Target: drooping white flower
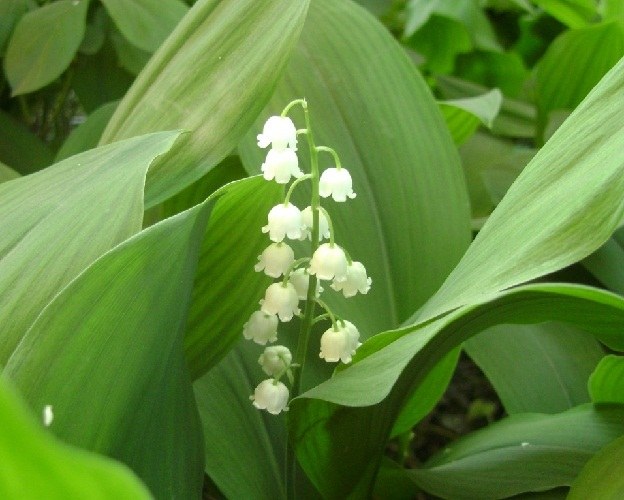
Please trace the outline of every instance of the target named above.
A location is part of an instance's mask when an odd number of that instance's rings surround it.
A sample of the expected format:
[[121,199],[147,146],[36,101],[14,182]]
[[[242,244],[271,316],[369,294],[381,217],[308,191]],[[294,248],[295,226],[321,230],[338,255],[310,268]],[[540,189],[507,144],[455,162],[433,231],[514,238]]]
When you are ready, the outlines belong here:
[[[292,272],[289,277],[289,282],[293,284],[300,300],[306,300],[309,286],[310,275],[304,268],[299,268]],[[323,290],[321,286],[319,281],[317,279],[316,290],[316,296],[318,297]]]
[[297,292],[291,283],[273,283],[266,290],[264,299],[260,300],[261,310],[268,314],[277,314],[280,320],[284,322],[290,321],[294,315],[300,313],[298,306],[298,297]]
[[301,212],[297,207],[290,203],[286,205],[280,203],[272,208],[268,215],[268,224],[261,229],[263,233],[269,233],[269,237],[271,241],[278,242],[282,241],[286,237],[296,240],[301,238],[303,224],[302,219]]
[[266,410],[270,413],[276,415],[283,411],[288,411],[288,405],[289,392],[287,387],[281,382],[271,379],[267,379],[262,382],[255,388],[254,395],[250,397],[255,407],[262,410],[262,409]]
[[258,362],[261,366],[263,370],[267,375],[275,377],[282,374],[286,370],[289,368],[292,362],[292,355],[289,349],[284,346],[278,345],[276,346],[266,347],[264,351],[259,358]]
[[344,363],[350,363],[357,348],[361,345],[359,342],[359,333],[352,323],[346,321],[342,321],[337,324],[337,330],[332,327],[325,331],[321,338],[321,347],[319,356],[327,362],[336,362],[340,360]]
[[[311,240],[311,236],[313,224],[313,216],[312,207],[308,205],[302,212],[302,216],[303,230],[301,240],[307,239]],[[327,239],[330,237],[329,223],[325,214],[322,210],[319,210],[319,236],[320,240]]]
[[275,342],[277,338],[278,319],[276,315],[263,312],[264,311],[255,311],[244,325],[243,330],[243,334],[246,339],[251,340],[261,345],[265,345],[268,342]]
[[373,280],[367,276],[366,270],[362,263],[353,261],[350,265],[347,266],[346,279],[342,281],[334,281],[330,287],[337,291],[342,291],[344,297],[348,298],[354,296],[358,292],[365,294],[369,291]]
[[356,196],[352,188],[352,179],[350,174],[346,168],[327,168],[321,175],[319,183],[319,192],[320,196],[326,198],[330,196],[337,202],[345,202],[347,198],[355,198]]
[[52,423],[54,419],[54,417],[53,406],[48,404],[44,406],[42,414],[43,414],[43,423],[45,427],[49,427]]
[[279,116],[271,116],[264,125],[262,133],[257,135],[258,146],[263,149],[272,144],[273,149],[282,150],[288,147],[296,151],[297,145],[296,129],[294,124],[290,118]]
[[286,273],[295,260],[294,256],[294,252],[290,246],[283,242],[278,243],[271,243],[258,257],[259,262],[254,267],[255,271],[259,272],[264,270],[264,273],[270,277],[277,278]]
[[312,256],[308,272],[317,276],[318,279],[322,279],[329,280],[333,279],[338,282],[346,278],[347,266],[348,264],[346,256],[342,248],[337,245],[329,243],[326,243],[319,246]]
[[282,150],[274,149],[269,150],[265,162],[261,165],[261,170],[265,179],[270,181],[274,179],[279,184],[286,184],[290,181],[291,177],[300,178],[303,174],[298,165],[298,159],[294,150],[287,148]]

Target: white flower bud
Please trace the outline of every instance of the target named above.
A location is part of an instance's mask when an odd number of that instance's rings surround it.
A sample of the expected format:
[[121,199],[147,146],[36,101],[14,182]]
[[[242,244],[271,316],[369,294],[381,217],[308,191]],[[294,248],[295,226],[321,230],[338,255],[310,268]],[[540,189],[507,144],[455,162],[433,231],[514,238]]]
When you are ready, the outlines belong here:
[[265,179],[270,181],[274,179],[278,184],[286,184],[290,181],[291,177],[300,178],[304,173],[299,169],[297,156],[293,149],[287,148],[282,150],[273,149],[269,150],[265,161],[261,167]]
[[[307,239],[311,240],[311,236],[313,224],[313,218],[312,207],[308,205],[302,212],[302,217],[303,231],[300,239],[303,240]],[[330,237],[329,223],[325,214],[322,210],[319,210],[319,234],[320,240],[327,239]]]
[[263,128],[263,132],[257,135],[258,146],[265,149],[270,143],[275,150],[282,150],[288,147],[296,151],[297,145],[296,129],[291,119],[287,117],[273,116],[268,119]]
[[273,243],[266,248],[258,258],[259,262],[254,267],[255,271],[259,272],[264,270],[264,273],[270,277],[277,278],[285,274],[294,262],[294,253],[291,247],[285,243],[281,242],[279,243]]
[[329,280],[333,279],[340,281],[346,278],[347,266],[348,264],[346,256],[342,248],[337,245],[329,243],[326,243],[319,246],[312,256],[308,272],[317,276],[318,279],[322,279]]
[[367,276],[366,270],[362,263],[353,261],[348,267],[347,265],[346,279],[342,281],[334,281],[330,287],[337,291],[342,291],[344,297],[348,298],[354,296],[358,291],[363,294],[366,294],[370,289],[373,280]]
[[243,334],[246,339],[251,340],[261,345],[265,345],[268,342],[275,342],[277,338],[278,317],[274,314],[268,314],[262,311],[255,311],[244,325],[243,330]]
[[[289,278],[289,282],[293,284],[300,300],[305,300],[307,297],[310,276],[306,270],[300,267],[290,274]],[[317,279],[316,290],[316,297],[318,297],[323,290],[321,286],[319,281]]]
[[340,360],[344,363],[348,363],[352,361],[352,356],[360,345],[359,340],[359,333],[355,326],[351,323],[346,321],[340,321],[337,326],[337,331],[333,327],[327,330],[321,337],[321,348],[319,356],[329,362],[336,362]]
[[255,407],[259,409],[265,409],[270,413],[276,415],[283,411],[287,411],[289,394],[288,388],[281,382],[271,379],[267,379],[260,383],[256,388],[253,396],[250,397]]
[[286,205],[281,203],[272,208],[268,215],[268,225],[262,228],[263,233],[269,233],[269,237],[271,241],[278,242],[282,241],[286,237],[296,240],[301,238],[303,224],[302,221],[301,211],[295,206],[290,203]]
[[346,168],[327,168],[321,175],[319,183],[319,192],[320,196],[325,198],[332,196],[335,201],[340,202],[345,202],[347,198],[355,198],[356,196],[352,188],[352,180],[350,174]]
[[289,368],[292,362],[292,355],[289,349],[284,346],[278,345],[276,346],[266,347],[263,353],[259,358],[258,362],[266,374],[274,377],[282,374],[285,370]]
[[277,314],[280,320],[284,322],[290,321],[294,315],[300,313],[298,306],[298,296],[294,286],[290,283],[283,284],[281,283],[274,283],[267,288],[264,299],[260,300],[261,310],[268,314]]

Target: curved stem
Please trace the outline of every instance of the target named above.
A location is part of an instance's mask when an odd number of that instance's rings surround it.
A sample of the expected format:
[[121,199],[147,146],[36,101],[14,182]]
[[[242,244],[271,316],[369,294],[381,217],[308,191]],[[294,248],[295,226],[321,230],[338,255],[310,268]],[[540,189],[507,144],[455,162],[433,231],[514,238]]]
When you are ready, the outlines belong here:
[[319,152],[325,152],[329,153],[333,156],[336,166],[337,170],[342,168],[340,159],[336,151],[332,148],[325,146],[319,146],[315,149]]
[[333,224],[331,218],[329,214],[325,208],[319,205],[318,210],[322,211],[325,216],[328,223],[330,234],[330,241],[329,243],[332,248],[334,245],[334,231]]
[[284,206],[288,205],[290,198],[295,187],[300,183],[304,181],[312,178],[312,174],[306,174],[302,176],[293,181],[287,192],[286,197],[285,195]]
[[289,267],[284,275],[282,282],[284,286],[287,283],[291,273],[302,263],[310,261],[310,257],[304,257],[294,261]]
[[301,105],[307,115],[307,103],[305,99],[297,99],[292,101],[282,110],[281,117],[285,117],[289,112],[291,108],[297,105]]
[[334,331],[338,331],[339,329],[335,315],[332,312],[325,302],[318,298],[314,300],[326,311],[328,315],[331,320]]

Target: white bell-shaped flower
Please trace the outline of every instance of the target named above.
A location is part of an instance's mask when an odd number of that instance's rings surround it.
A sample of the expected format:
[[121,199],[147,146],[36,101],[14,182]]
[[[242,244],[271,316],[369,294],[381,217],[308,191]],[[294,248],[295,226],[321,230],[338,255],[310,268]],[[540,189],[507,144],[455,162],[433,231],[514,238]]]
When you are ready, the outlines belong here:
[[[289,277],[289,282],[293,284],[300,300],[306,300],[309,287],[310,274],[303,268],[299,268],[292,272]],[[316,297],[318,297],[323,290],[321,286],[319,281],[317,279],[316,288]]]
[[296,151],[297,147],[297,139],[295,126],[291,119],[287,117],[277,116],[273,116],[268,119],[263,128],[263,132],[257,135],[258,147],[265,148],[271,144],[273,149],[280,150],[288,148]]
[[342,291],[344,297],[348,298],[354,296],[358,292],[365,294],[369,291],[373,280],[367,276],[366,270],[362,263],[358,262],[353,262],[347,266],[346,279],[342,281],[334,281],[330,287],[337,291]]
[[269,314],[262,311],[255,311],[250,317],[243,327],[243,334],[246,339],[251,340],[261,345],[265,345],[268,342],[275,342],[277,339],[278,317],[274,314]]
[[294,286],[290,283],[273,283],[266,290],[264,299],[260,300],[261,310],[268,314],[277,314],[280,320],[284,322],[290,321],[294,315],[300,313],[298,306],[298,296]]
[[327,362],[336,362],[340,360],[344,363],[350,363],[356,349],[361,345],[359,342],[359,333],[353,324],[342,320],[337,326],[337,330],[333,327],[329,328],[321,337],[321,348],[319,356]]
[[[308,205],[302,212],[303,233],[300,239],[303,240],[307,239],[311,240],[311,236],[313,224],[313,218],[312,207]],[[320,240],[327,239],[330,237],[329,223],[325,214],[322,210],[319,210],[319,236]]]
[[290,366],[292,362],[292,355],[289,349],[284,346],[279,345],[266,348],[257,361],[267,375],[275,377],[280,375],[286,371]]
[[288,406],[289,390],[283,383],[273,379],[267,379],[262,382],[255,388],[254,395],[250,397],[255,407],[262,410],[266,410],[270,413],[276,415],[283,411],[288,411]]
[[308,272],[317,276],[318,279],[330,280],[333,279],[338,282],[346,278],[347,268],[348,264],[346,256],[342,248],[337,245],[329,243],[326,243],[319,246],[312,256]]
[[294,252],[290,246],[283,242],[279,243],[273,243],[266,248],[258,258],[259,262],[255,265],[254,269],[258,272],[263,271],[267,275],[276,279],[286,273],[295,260]]
[[274,179],[278,184],[286,184],[290,181],[291,177],[300,178],[303,174],[299,167],[297,155],[294,150],[287,148],[282,150],[274,149],[269,150],[265,162],[261,165],[261,170],[265,179],[270,181]]
[[291,239],[296,240],[301,238],[303,224],[301,212],[297,207],[290,203],[286,204],[280,203],[272,208],[268,215],[268,224],[262,228],[262,233],[269,233],[269,237],[271,241],[278,242],[282,241],[286,236]]
[[321,175],[319,183],[319,192],[320,196],[326,198],[330,196],[337,202],[345,202],[347,198],[355,198],[356,196],[352,188],[352,179],[350,174],[346,168],[327,168]]

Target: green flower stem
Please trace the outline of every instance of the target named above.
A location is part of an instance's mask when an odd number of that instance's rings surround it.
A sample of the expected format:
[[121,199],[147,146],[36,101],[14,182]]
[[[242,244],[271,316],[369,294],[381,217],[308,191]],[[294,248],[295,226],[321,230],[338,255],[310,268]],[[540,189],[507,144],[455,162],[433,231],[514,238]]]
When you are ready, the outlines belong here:
[[325,216],[328,223],[330,234],[330,240],[329,242],[331,247],[333,248],[334,244],[334,231],[333,224],[331,218],[329,214],[325,208],[319,205],[318,209],[323,212]]
[[333,149],[329,147],[323,146],[319,146],[315,149],[319,152],[327,152],[331,154],[333,156],[336,166],[337,170],[342,168],[340,159],[336,151]]
[[312,324],[313,325],[321,321],[328,319],[330,319],[330,317],[329,313],[326,313],[322,314],[313,319]]
[[289,267],[284,275],[284,277],[282,281],[284,287],[287,283],[291,273],[300,265],[303,263],[310,261],[310,257],[304,257],[294,261]]
[[295,187],[300,183],[307,180],[312,178],[312,174],[306,174],[302,176],[293,181],[291,185],[288,190],[284,200],[284,206],[288,205],[290,198]]
[[335,315],[331,312],[330,308],[327,306],[325,302],[318,298],[315,298],[316,303],[320,305],[326,311],[328,315],[331,320],[333,329],[334,331],[338,331],[339,329]]
[[[302,106],[305,119],[306,136],[310,154],[312,188],[311,203],[313,222],[311,234],[311,256],[319,246],[319,213],[318,208],[320,208],[318,155],[310,123],[310,118],[307,103],[303,98],[292,102],[283,109],[282,117],[294,106],[298,104]],[[300,365],[301,369],[294,373],[294,379],[291,390],[291,397],[296,398],[301,392],[301,378],[307,352],[313,318],[315,314],[315,293],[317,285],[317,279],[315,275],[310,275],[305,307],[300,329],[294,363]],[[286,492],[289,499],[295,499],[295,481],[297,467],[295,453],[290,441],[288,439],[286,453]]]

